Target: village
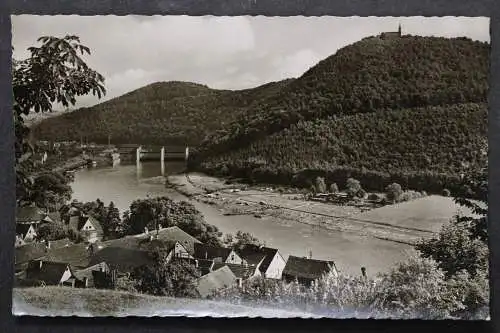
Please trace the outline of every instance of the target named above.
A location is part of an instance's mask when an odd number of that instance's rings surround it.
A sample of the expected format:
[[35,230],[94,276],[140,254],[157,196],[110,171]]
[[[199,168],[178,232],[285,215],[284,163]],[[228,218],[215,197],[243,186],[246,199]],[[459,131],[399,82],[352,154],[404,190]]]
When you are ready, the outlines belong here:
[[[194,287],[199,297],[206,298],[221,289],[233,286],[241,286],[244,281],[259,277],[290,282],[295,280],[304,285],[309,285],[326,274],[338,274],[334,261],[327,261],[304,257],[291,256],[285,261],[279,249],[248,244],[238,249],[208,245],[201,242],[176,226],[165,228],[160,225],[154,230],[145,229],[143,233],[106,241],[102,241],[102,228],[100,222],[92,216],[84,214],[75,207],[71,211],[69,220],[62,222],[58,213],[45,213],[35,206],[19,207],[17,214],[15,268],[17,286],[65,286],[77,288],[90,288],[113,289],[117,278],[128,275],[136,268],[152,263],[148,251],[149,245],[159,241],[168,249],[167,262],[184,261],[193,264],[199,272],[200,277],[194,281]],[[37,231],[43,224],[62,224],[69,229],[81,234],[83,238],[82,242],[76,243],[67,238],[51,241],[37,238]]]

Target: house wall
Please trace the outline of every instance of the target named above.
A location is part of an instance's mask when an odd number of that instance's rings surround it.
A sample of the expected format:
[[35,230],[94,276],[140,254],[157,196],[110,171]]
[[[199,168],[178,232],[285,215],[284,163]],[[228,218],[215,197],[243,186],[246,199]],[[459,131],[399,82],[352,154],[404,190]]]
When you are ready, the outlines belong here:
[[174,249],[174,256],[184,258],[188,258],[192,259],[193,258],[189,253],[187,249],[181,244],[180,243],[176,243]]
[[30,227],[28,230],[24,239],[26,240],[24,241],[31,241],[36,238],[36,233],[34,228],[35,227],[31,226]]
[[281,256],[278,251],[273,258],[273,259],[270,264],[265,273],[265,277],[271,279],[281,279],[284,268],[285,268],[286,262],[282,256]]
[[236,264],[240,265],[244,263],[243,259],[234,251],[231,251],[231,252],[225,262],[226,263],[232,264]]
[[59,283],[62,283],[66,281],[72,277],[72,274],[69,268],[70,267],[68,267],[63,274]]

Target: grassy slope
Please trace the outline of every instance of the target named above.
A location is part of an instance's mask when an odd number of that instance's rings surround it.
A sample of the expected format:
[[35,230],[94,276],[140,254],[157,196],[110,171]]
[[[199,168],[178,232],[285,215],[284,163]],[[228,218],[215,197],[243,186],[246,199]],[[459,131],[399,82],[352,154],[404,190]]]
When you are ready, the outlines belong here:
[[13,295],[13,314],[19,315],[64,316],[216,316],[224,316],[228,317],[247,316],[255,317],[257,316],[270,317],[274,316],[287,317],[297,316],[298,312],[289,312],[276,309],[247,307],[243,306],[196,299],[183,299],[167,297],[159,297],[118,291],[90,289],[79,289],[64,287],[40,287],[38,288],[14,288]]

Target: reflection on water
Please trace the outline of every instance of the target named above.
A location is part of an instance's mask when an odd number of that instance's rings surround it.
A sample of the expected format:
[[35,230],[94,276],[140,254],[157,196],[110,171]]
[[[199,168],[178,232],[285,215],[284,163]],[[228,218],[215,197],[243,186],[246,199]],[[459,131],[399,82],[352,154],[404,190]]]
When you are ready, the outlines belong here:
[[164,175],[181,172],[184,170],[184,162],[176,163],[167,162],[162,166],[160,162],[147,162],[138,164],[120,165],[112,167],[85,169],[75,174],[75,179],[72,185],[74,198],[80,201],[93,201],[99,198],[107,204],[112,201],[123,212],[128,209],[132,201],[136,199],[158,196],[167,196],[174,200],[188,200],[204,215],[206,222],[217,226],[223,233],[235,233],[240,230],[251,233],[263,241],[269,246],[279,248],[285,259],[290,255],[307,256],[312,252],[313,257],[318,259],[335,260],[339,269],[346,271],[352,274],[359,274],[360,266],[365,266],[368,272],[374,273],[389,268],[396,261],[404,259],[407,255],[404,251],[408,246],[381,240],[345,233],[329,231],[307,225],[284,221],[273,218],[256,218],[250,215],[240,216],[223,216],[218,210],[211,206],[191,200],[172,190],[165,187]]

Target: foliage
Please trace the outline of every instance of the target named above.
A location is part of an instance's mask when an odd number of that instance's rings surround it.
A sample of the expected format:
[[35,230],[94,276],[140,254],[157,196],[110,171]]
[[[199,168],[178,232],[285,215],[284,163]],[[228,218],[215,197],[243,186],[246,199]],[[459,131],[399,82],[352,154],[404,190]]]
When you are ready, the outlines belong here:
[[386,187],[386,198],[394,203],[399,201],[400,200],[403,193],[402,186],[396,183],[392,183]]
[[123,222],[126,234],[138,234],[144,232],[145,226],[150,230],[154,230],[160,225],[163,227],[177,226],[184,231],[204,243],[214,245],[220,245],[219,237],[222,236],[217,227],[206,223],[202,214],[191,204],[185,201],[174,201],[167,197],[155,197],[157,198],[140,199],[136,200],[131,203],[129,212],[124,217]]
[[345,190],[346,194],[352,198],[358,196],[358,195],[362,189],[361,185],[359,181],[359,180],[352,178],[348,178],[346,182],[346,186]]
[[40,240],[45,240],[52,241],[62,239],[68,236],[68,232],[67,231],[61,224],[55,223],[42,223],[37,229],[37,239]]
[[27,197],[16,198],[20,201],[31,203],[35,203],[38,207],[47,209],[52,212],[57,210],[71,198],[72,192],[71,186],[69,184],[69,179],[60,173],[54,172],[45,172],[35,177],[32,185],[30,189],[30,195]]
[[133,279],[137,281],[136,287],[138,291],[154,295],[161,296],[188,297],[192,297],[196,296],[194,281],[200,276],[197,268],[192,264],[184,260],[176,260],[169,262],[166,259],[166,252],[159,249],[151,253],[155,261],[155,265],[145,265],[138,268],[132,274]]
[[450,190],[449,190],[445,188],[444,190],[443,188],[442,194],[443,196],[448,197],[452,194],[451,193]]
[[471,209],[477,216],[457,216],[441,229],[438,235],[428,240],[421,241],[416,247],[423,257],[431,258],[437,261],[439,266],[445,273],[450,285],[454,286],[455,292],[463,297],[462,301],[466,307],[459,314],[463,317],[474,319],[479,316],[484,316],[487,311],[489,303],[489,292],[488,277],[489,267],[487,227],[487,216],[488,212],[487,191],[488,187],[486,167],[479,172],[469,174],[463,178],[463,185],[467,187],[467,195],[475,200],[460,196],[455,198],[456,202]]
[[137,292],[136,286],[137,282],[128,275],[124,275],[116,278],[114,285],[115,290],[124,291],[135,293]]
[[316,192],[319,193],[326,193],[326,188],[325,179],[322,177],[316,177],[315,184]]
[[[308,188],[311,180],[319,176],[324,177],[327,183],[335,182],[342,187],[347,178],[357,178],[366,190],[383,192],[388,184],[396,182],[404,188],[435,193],[440,193],[446,187],[456,196],[462,189],[461,173],[475,172],[484,166],[486,157],[480,150],[487,139],[487,104],[459,104],[450,106],[429,107],[414,109],[384,111],[311,121],[301,121],[287,129],[230,152],[206,158],[200,166],[200,170],[210,172],[217,169],[219,165],[227,165],[232,176],[246,178],[250,176],[255,180],[266,183],[290,184]],[[254,163],[260,159],[263,163]]]
[[242,249],[246,245],[251,245],[264,246],[264,243],[251,234],[247,232],[237,231],[234,237],[232,234],[227,234],[224,236],[223,243],[226,247],[232,248],[238,250]]
[[458,311],[463,310],[462,296],[456,292],[457,284],[449,284],[444,278],[444,274],[433,260],[414,257],[405,262],[401,263],[389,272],[381,275],[375,279],[360,277],[351,277],[343,275],[327,274],[308,287],[295,282],[287,283],[283,281],[258,278],[244,281],[241,287],[235,286],[221,290],[214,295],[215,299],[238,303],[263,304],[282,308],[290,307],[295,309],[346,316],[385,318],[411,318],[440,319],[449,318]]
[[330,186],[329,191],[330,193],[335,194],[339,192],[339,189],[337,184],[336,183],[332,183]]

